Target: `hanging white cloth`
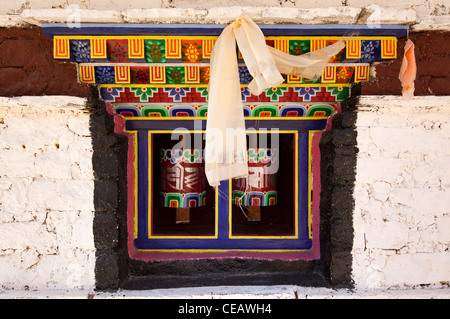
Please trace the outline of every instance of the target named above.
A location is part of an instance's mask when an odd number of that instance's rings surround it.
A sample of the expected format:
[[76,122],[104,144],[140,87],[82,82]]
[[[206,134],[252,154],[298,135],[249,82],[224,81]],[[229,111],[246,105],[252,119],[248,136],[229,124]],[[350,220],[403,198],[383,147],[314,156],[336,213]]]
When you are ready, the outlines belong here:
[[218,38],[211,53],[208,109],[206,130],[205,161],[205,173],[210,186],[217,186],[223,180],[248,176],[247,153],[245,126],[236,51],[236,41],[249,72],[253,76],[253,80],[249,83],[248,88],[251,94],[259,95],[266,89],[280,85],[284,80],[281,74],[291,74],[308,79],[315,80],[322,75],[323,71],[330,59],[344,48],[346,42],[342,39],[324,48],[298,56],[290,55],[266,45],[264,36],[260,28],[247,16],[242,16],[226,27]]

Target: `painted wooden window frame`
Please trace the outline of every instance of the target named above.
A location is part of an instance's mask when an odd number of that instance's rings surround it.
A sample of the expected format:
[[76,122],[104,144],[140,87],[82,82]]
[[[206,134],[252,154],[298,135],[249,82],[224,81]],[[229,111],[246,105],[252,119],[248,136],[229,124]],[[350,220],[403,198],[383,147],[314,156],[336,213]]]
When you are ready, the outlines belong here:
[[[263,258],[306,259],[317,257],[318,239],[318,207],[314,207],[312,195],[313,187],[320,188],[320,182],[317,177],[313,186],[312,175],[319,176],[319,165],[312,165],[313,161],[319,161],[317,139],[325,128],[328,121],[328,117],[302,118],[291,118],[246,118],[246,127],[272,128],[277,128],[280,134],[292,134],[295,139],[295,166],[294,185],[296,189],[294,202],[295,226],[295,234],[284,236],[239,236],[231,234],[231,181],[223,181],[215,193],[215,205],[216,223],[214,236],[152,236],[150,229],[152,196],[149,187],[151,179],[150,173],[152,168],[151,157],[151,137],[155,134],[170,134],[173,129],[181,127],[186,128],[187,132],[198,132],[198,125],[193,121],[201,121],[201,134],[206,128],[206,118],[146,118],[126,118],[125,129],[133,141],[133,170],[135,178],[133,185],[134,216],[128,220],[133,223],[133,232],[134,236],[130,236],[130,246],[137,257],[146,259],[198,257],[198,253],[204,256],[224,256],[229,257],[249,254]],[[315,203],[317,204],[318,191],[315,190]],[[228,198],[220,197],[219,193],[228,195]]]

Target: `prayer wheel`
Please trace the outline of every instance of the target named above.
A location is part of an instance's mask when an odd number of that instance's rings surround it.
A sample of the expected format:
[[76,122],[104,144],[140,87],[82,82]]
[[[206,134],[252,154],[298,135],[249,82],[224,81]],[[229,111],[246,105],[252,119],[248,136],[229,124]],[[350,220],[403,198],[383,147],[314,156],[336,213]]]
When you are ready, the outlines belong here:
[[248,211],[247,216],[249,220],[257,221],[261,219],[259,207],[277,205],[277,176],[276,172],[278,167],[278,158],[275,150],[270,148],[250,148],[248,151],[248,168],[249,174],[248,179],[244,178],[233,179],[232,198],[234,204],[247,207]]
[[161,177],[160,180],[160,190],[161,206],[177,209],[177,215],[176,219],[177,223],[184,223],[189,222],[189,209],[197,207],[204,206],[206,202],[206,177],[204,171],[202,149],[161,149],[160,164]]

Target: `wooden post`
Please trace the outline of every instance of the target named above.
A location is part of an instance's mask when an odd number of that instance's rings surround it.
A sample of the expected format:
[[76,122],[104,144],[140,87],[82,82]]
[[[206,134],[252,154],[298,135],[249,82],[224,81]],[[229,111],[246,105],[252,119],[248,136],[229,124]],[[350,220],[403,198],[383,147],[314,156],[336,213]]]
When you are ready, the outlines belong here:
[[190,221],[190,208],[176,208],[176,222],[177,224],[184,223],[189,223]]
[[[190,221],[190,208],[177,208],[176,211],[176,222],[177,224],[184,223],[189,223]],[[186,143],[185,139],[185,135],[182,135],[182,142],[181,146],[183,151],[185,150]]]
[[251,221],[261,221],[261,207],[259,206],[248,206],[248,220]]

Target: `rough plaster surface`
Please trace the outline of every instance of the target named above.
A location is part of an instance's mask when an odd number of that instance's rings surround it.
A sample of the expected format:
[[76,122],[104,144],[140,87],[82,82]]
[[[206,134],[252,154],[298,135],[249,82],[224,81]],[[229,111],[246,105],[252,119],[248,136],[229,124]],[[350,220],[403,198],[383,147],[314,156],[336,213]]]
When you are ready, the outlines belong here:
[[420,0],[391,2],[386,0],[377,1],[351,0],[346,1],[336,0],[331,1],[319,0],[300,1],[296,0],[267,0],[256,2],[249,0],[216,1],[184,0],[154,0],[148,1],[140,0],[131,2],[122,0],[76,0],[72,1],[56,0],[39,1],[35,0],[14,0],[3,3],[0,7],[0,25],[5,27],[30,24],[37,25],[44,23],[88,22],[109,23],[229,23],[245,13],[258,23],[284,23],[317,24],[331,23],[350,24],[408,24],[419,30],[450,30],[450,6],[437,0]]
[[94,286],[94,273],[95,253],[93,239],[92,224],[94,212],[93,195],[92,149],[89,128],[89,114],[82,110],[86,100],[80,98],[48,96],[44,97],[0,98],[0,289],[45,289],[90,288]]
[[448,167],[450,156],[450,97],[416,97],[410,101],[403,100],[399,97],[387,96],[363,96],[358,110],[357,125],[359,154],[357,160],[357,169],[354,196],[355,200],[354,221],[355,236],[353,250],[353,278],[357,287],[370,288],[380,288],[426,286],[448,287],[450,280],[450,236],[448,231],[450,227],[450,174]]
[[[28,291],[20,290],[4,292],[0,291],[0,298],[29,299],[46,299],[50,298],[57,299],[67,298],[74,299],[159,299],[178,299],[181,305],[190,300],[199,299],[205,300],[212,299],[223,299],[226,303],[226,299],[231,299],[235,300],[240,299],[264,300],[271,299],[308,299],[450,299],[450,289],[432,289],[428,288],[406,289],[395,289],[391,290],[381,289],[354,289],[350,290],[344,289],[312,288],[289,285],[281,286],[249,286],[245,287],[227,286],[206,287],[196,288],[162,289],[129,291],[121,290],[114,292],[99,292],[74,289],[58,290],[42,290]],[[173,309],[177,309],[176,304]]]

